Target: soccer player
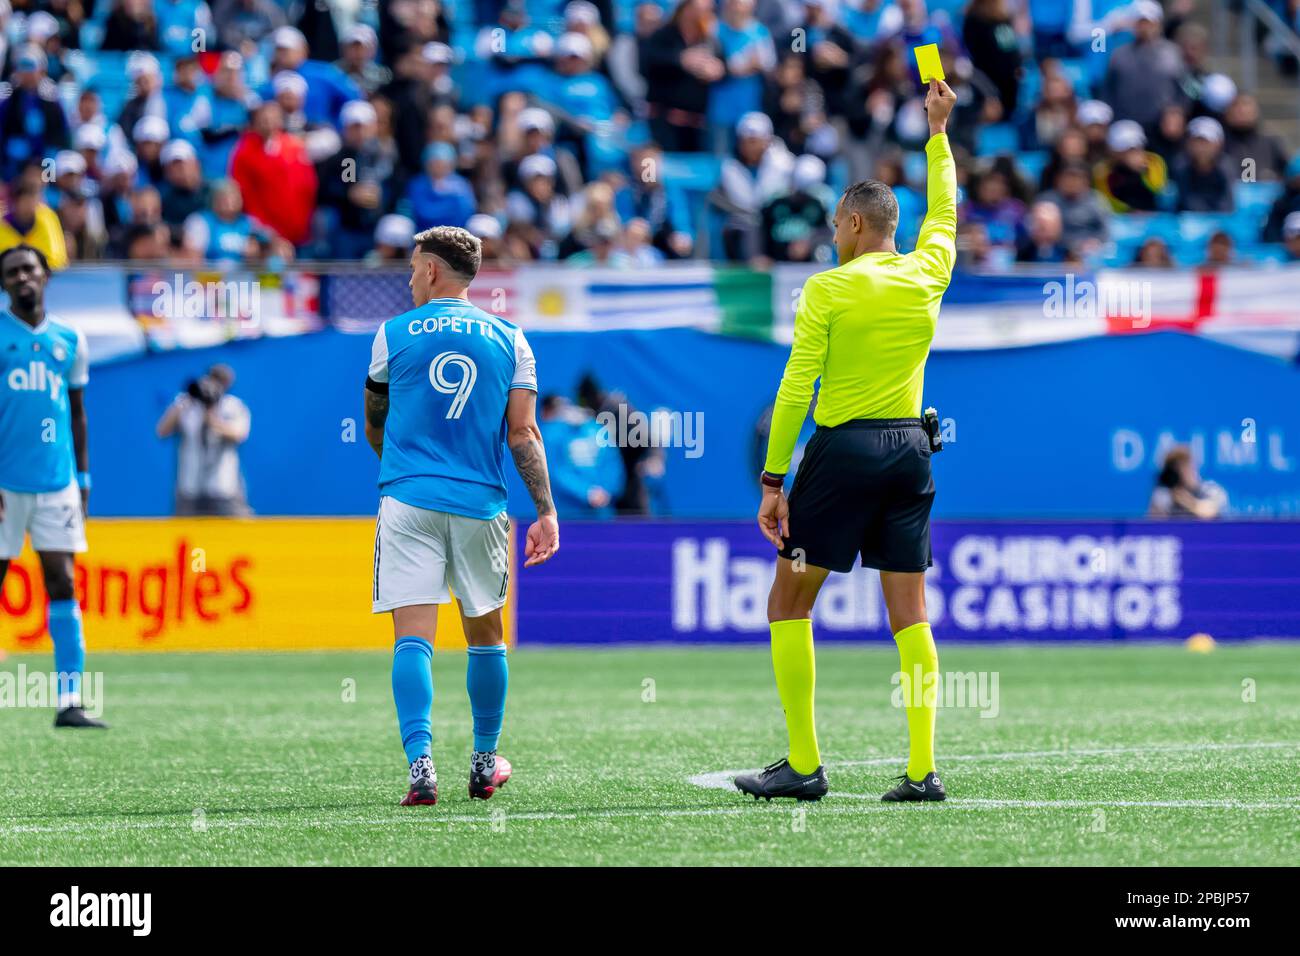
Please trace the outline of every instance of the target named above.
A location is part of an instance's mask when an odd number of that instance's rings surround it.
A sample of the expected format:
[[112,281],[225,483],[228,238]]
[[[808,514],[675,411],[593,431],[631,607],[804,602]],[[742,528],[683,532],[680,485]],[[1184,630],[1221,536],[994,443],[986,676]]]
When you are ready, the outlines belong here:
[[55,668],[59,676],[56,727],[103,728],[108,725],[87,715],[81,705],[80,691],[85,655],[80,608],[74,594],[75,554],[86,551],[84,523],[90,487],[84,390],[88,380],[88,352],[83,334],[49,317],[44,308],[44,294],[51,272],[45,256],[34,247],[20,244],[0,253],[0,285],[9,298],[9,310],[0,311],[0,491],[0,588],[11,561],[21,554],[28,533],[39,558],[48,600],[48,627],[54,646]]
[[508,674],[501,609],[507,597],[509,536],[502,444],[510,446],[516,467],[535,504],[538,517],[526,532],[525,568],[545,563],[559,550],[559,531],[541,435],[535,417],[537,382],[534,356],[520,328],[469,303],[466,292],[481,264],[480,241],[461,227],[435,227],[414,236],[410,285],[415,308],[383,324],[374,340],[365,392],[366,436],[381,460],[379,483],[381,498],[374,547],[373,612],[392,612],[395,636],[392,685],[403,746],[409,763],[409,789],[401,805],[436,804],[437,780],[431,754],[432,654],[439,604],[448,603],[454,590],[468,643],[467,682],[473,721],[474,748],[470,760],[469,797],[487,799],[510,779],[511,765],[496,753],[504,715]]
[[[805,284],[795,322],[793,344],[773,410],[758,520],[762,532],[780,552],[768,606],[773,664],[790,740],[788,756],[757,773],[737,776],[736,788],[755,797],[819,800],[830,789],[813,727],[815,671],[811,611],[828,572],[849,572],[860,554],[862,565],[879,569],[890,625],[900,653],[910,745],[907,767],[897,786],[882,797],[887,801],[943,800],[946,794],[933,764],[935,705],[920,692],[937,674],[937,655],[924,604],[924,571],[930,565],[929,516],[933,495],[929,440],[920,419],[924,367],[955,260],[957,176],[945,129],[956,98],[946,83],[932,79],[927,97],[928,212],[913,253],[900,255],[894,244],[899,208],[890,187],[875,180],[850,185],[838,205],[834,220],[839,266],[811,277]],[[808,444],[787,502],[782,485],[818,377],[821,382],[814,419],[818,427]]]

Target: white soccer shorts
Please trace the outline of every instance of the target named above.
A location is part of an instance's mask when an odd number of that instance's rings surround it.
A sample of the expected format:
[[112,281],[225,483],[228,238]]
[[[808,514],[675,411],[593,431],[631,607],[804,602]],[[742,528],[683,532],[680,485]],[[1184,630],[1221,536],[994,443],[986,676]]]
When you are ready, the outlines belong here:
[[484,520],[412,506],[385,495],[381,499],[375,534],[372,609],[375,614],[406,606],[449,603],[453,591],[468,617],[480,617],[505,604],[508,583],[510,518],[505,514]]
[[30,533],[33,550],[39,551],[83,553],[87,548],[80,490],[74,481],[60,491],[45,493],[22,493],[0,488],[4,503],[4,512],[0,522],[0,560],[16,559],[22,551],[26,535]]

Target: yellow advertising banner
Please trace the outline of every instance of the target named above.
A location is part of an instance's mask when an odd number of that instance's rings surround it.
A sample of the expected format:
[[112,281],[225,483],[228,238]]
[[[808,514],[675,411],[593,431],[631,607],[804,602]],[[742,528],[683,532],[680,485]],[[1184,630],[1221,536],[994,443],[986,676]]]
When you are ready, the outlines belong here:
[[[393,644],[391,615],[370,612],[375,522],[362,518],[212,518],[204,519],[91,519],[88,529],[89,553],[78,556],[76,591],[83,611],[87,651],[191,651],[381,649]],[[0,594],[0,649],[17,652],[46,648],[46,597],[36,556],[29,548],[12,564]],[[436,648],[464,649],[466,640],[455,604],[440,607]],[[504,614],[507,643],[514,644],[513,581]]]

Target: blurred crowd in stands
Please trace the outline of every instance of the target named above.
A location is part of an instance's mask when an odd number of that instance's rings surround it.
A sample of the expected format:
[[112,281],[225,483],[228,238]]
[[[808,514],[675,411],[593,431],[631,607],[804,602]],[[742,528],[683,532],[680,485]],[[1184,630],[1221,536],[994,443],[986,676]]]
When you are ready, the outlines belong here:
[[[1256,98],[1209,67],[1210,34],[1185,0],[679,0],[338,0],[0,0],[0,249],[24,240],[44,249],[52,263],[112,259],[275,266],[299,259],[403,261],[415,231],[441,224],[465,226],[482,238],[490,264],[551,260],[580,265],[643,266],[673,259],[829,262],[833,209],[839,189],[858,178],[882,178],[898,193],[900,248],[910,249],[925,210],[923,94],[911,48],[936,42],[958,103],[950,134],[960,160],[960,263],[971,269],[999,270],[1016,263],[1161,266],[1300,260],[1300,156],[1262,125]],[[1295,23],[1299,0],[1273,0],[1283,17]]]

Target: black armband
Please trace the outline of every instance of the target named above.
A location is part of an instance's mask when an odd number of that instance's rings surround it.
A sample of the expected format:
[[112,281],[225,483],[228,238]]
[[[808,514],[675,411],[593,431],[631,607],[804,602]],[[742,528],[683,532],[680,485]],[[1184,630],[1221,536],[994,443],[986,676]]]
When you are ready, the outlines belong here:
[[387,395],[389,391],[389,384],[378,382],[367,376],[365,387],[367,390],[382,395]]

